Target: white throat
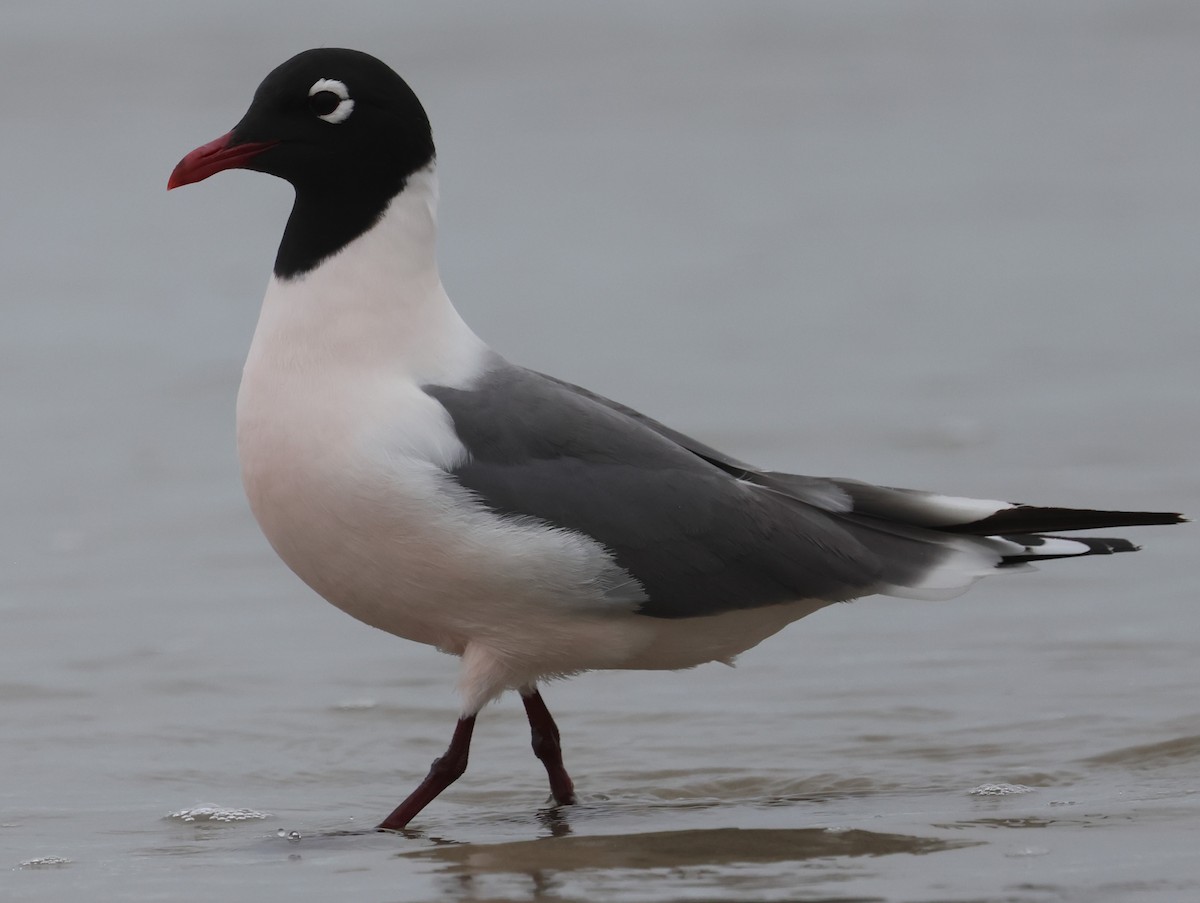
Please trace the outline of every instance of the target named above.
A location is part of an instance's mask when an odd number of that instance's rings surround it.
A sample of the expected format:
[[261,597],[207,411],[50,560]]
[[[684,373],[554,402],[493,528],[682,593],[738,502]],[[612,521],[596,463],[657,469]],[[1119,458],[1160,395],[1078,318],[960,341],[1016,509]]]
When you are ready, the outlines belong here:
[[287,280],[271,277],[247,363],[247,371],[260,366],[308,371],[351,369],[383,371],[422,383],[459,384],[478,371],[486,347],[458,315],[442,287],[436,260],[437,175],[433,164],[409,177],[406,188],[394,198],[373,227],[307,273]]

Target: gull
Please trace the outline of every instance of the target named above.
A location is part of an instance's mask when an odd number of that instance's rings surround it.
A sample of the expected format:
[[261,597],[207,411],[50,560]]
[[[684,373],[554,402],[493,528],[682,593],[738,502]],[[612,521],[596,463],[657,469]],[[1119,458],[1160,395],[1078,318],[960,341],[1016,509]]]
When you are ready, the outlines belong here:
[[504,360],[468,327],[443,290],[436,259],[436,156],[429,119],[407,82],[379,59],[354,50],[324,48],[299,53],[268,74],[233,131],[185,155],[170,176],[168,189],[200,181],[224,169],[243,168],[281,177],[296,189],[237,395],[237,444],[244,485],[253,513],[274,550],[301,579],[329,602],[368,625],[460,657],[461,710],[447,751],[379,827],[400,830],[464,772],[478,711],[509,689],[520,693],[555,804],[574,803],[575,788],[563,764],[559,731],[538,689],[545,681],[599,669],[685,669],[713,661],[727,663],[791,623],[835,602],[876,594],[947,599],[988,575],[1037,561],[1133,551],[1127,539],[1057,536],[1075,530],[1181,522],[1180,514],[1041,507],[770,471],[742,462],[613,400]]

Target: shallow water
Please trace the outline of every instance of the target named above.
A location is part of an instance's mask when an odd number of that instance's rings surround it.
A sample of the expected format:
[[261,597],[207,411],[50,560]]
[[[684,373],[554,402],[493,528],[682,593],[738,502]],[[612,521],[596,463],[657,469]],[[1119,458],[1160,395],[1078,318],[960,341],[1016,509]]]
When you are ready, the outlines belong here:
[[283,184],[240,172],[167,196],[164,179],[181,154],[233,125],[262,74],[291,53],[316,44],[359,46],[397,65],[428,105],[440,145],[444,279],[467,320],[505,355],[615,396],[735,454],[773,467],[1037,502],[1200,511],[1198,309],[1200,9],[1181,3],[606,5],[584,12],[546,5],[234,4],[8,3],[0,11],[6,137],[1,149],[0,542],[0,898],[386,900],[1195,900],[1200,893],[1196,848],[1200,810],[1200,628],[1192,528],[1143,528],[1144,552],[995,578],[949,604],[873,598],[824,610],[743,657],[736,671],[715,665],[680,674],[595,674],[547,688],[582,805],[554,812],[516,700],[506,699],[482,715],[468,775],[399,836],[370,832],[446,745],[455,713],[453,660],[364,628],[315,598],[275,560],[242,501],[232,440],[234,390],[289,197]]

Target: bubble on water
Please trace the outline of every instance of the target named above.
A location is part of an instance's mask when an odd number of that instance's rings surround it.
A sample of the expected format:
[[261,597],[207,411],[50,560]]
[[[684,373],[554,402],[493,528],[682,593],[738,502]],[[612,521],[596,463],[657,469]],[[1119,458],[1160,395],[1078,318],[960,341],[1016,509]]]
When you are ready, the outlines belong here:
[[299,843],[302,838],[302,834],[298,831],[293,831],[287,832],[286,839],[291,843]]
[[997,796],[1030,793],[1036,789],[1025,785],[999,782],[981,784],[969,791],[970,795],[989,796]]
[[235,808],[210,805],[206,805],[183,809],[166,815],[166,818],[187,823],[230,823],[265,819],[269,817],[268,813],[246,808]]
[[19,864],[19,868],[25,869],[54,868],[62,867],[71,864],[72,860],[66,858],[54,856],[41,857],[23,861]]

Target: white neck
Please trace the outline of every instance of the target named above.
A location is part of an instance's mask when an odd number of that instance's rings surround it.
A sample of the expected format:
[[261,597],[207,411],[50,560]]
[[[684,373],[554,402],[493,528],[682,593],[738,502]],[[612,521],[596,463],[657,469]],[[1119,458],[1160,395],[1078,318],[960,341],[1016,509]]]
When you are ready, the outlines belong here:
[[436,261],[436,230],[437,176],[433,164],[410,177],[406,188],[396,196],[373,227],[306,274],[285,281],[272,276],[246,367],[264,366],[307,371],[341,369],[384,371],[422,383],[459,384],[477,372],[487,349],[457,313],[442,287]]

